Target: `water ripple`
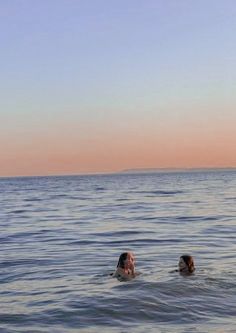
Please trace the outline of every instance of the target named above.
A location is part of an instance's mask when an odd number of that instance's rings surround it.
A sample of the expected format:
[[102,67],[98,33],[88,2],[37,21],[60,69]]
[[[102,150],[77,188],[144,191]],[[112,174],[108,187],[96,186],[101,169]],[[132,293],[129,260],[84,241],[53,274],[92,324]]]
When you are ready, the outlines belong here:
[[[0,179],[1,194],[0,199],[1,258],[0,295],[1,304],[0,317],[0,333],[24,333],[94,332],[117,333],[131,331],[135,333],[149,332],[154,333],[200,333],[204,332],[221,333],[233,333],[235,329],[236,280],[235,269],[235,232],[236,210],[234,205],[236,196],[236,172],[217,172],[155,173],[142,175],[122,174],[85,176],[16,178]],[[135,279],[127,282],[121,282],[110,276],[116,266],[120,253],[129,250],[133,251],[136,257],[137,269],[141,274]],[[183,277],[176,272],[179,256],[187,252],[194,256],[196,267],[195,274]]]

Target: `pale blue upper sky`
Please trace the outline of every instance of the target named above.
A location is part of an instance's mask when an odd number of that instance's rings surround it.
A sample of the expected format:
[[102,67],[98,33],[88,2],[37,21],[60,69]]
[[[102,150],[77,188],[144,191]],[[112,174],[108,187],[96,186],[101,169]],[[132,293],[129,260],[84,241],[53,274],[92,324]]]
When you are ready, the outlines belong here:
[[187,98],[210,98],[217,91],[227,94],[235,80],[236,44],[236,1],[207,0],[201,1],[182,0],[128,1],[95,0],[91,1],[51,0],[30,1],[12,0],[0,2],[1,78],[1,91],[5,100],[10,100],[9,111],[15,112],[14,99],[33,108],[36,101],[41,105],[40,112],[51,110],[58,111],[58,106],[71,105],[81,106],[81,112],[97,107],[124,106],[128,108],[136,105],[154,106],[161,101],[165,104]]
[[8,1],[0,0],[0,74],[0,129],[7,137],[7,130],[13,135],[16,128],[20,126],[27,131],[42,126],[50,128],[60,120],[78,121],[86,126],[86,122],[92,122],[98,126],[127,121],[131,125],[150,121],[150,126],[161,118],[166,124],[178,122],[178,117],[212,117],[223,110],[231,122],[236,120],[235,109],[236,93],[236,2],[232,0],[124,0],[117,1],[107,0],[12,0]]

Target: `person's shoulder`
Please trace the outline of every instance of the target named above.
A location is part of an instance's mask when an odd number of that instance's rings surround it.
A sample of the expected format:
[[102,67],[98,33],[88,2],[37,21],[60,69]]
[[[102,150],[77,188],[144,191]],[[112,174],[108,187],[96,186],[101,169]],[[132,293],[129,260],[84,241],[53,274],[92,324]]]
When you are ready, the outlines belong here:
[[122,271],[121,273],[120,268],[117,268],[114,272],[110,273],[110,276],[115,277],[121,277],[122,275]]

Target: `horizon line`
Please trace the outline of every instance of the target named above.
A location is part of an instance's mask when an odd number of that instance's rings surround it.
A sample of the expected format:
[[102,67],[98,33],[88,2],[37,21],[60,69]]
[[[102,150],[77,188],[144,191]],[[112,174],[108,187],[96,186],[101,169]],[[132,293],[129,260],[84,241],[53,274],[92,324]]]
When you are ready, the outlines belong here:
[[236,166],[232,166],[234,167],[158,167],[142,168],[144,167],[136,168],[130,168],[114,171],[107,171],[80,173],[69,173],[63,174],[65,173],[57,174],[47,174],[41,175],[37,174],[33,175],[20,175],[10,176],[12,175],[6,176],[0,176],[0,179],[11,178],[24,178],[45,177],[59,177],[80,176],[86,176],[107,175],[132,173],[136,173],[167,172],[174,172],[179,171],[177,172],[192,171],[200,171],[198,170],[205,171],[215,171],[213,170],[220,171],[220,170],[229,171],[236,170]]

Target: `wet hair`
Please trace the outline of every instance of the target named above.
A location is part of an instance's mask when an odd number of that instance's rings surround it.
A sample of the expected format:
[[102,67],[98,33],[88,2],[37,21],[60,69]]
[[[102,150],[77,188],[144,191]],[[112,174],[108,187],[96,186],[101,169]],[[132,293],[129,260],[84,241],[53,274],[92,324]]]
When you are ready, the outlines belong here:
[[119,258],[118,265],[117,263],[117,268],[120,267],[124,269],[125,268],[125,264],[124,263],[127,258],[128,252],[125,252],[121,254]]
[[183,255],[179,258],[182,258],[186,265],[187,265],[189,273],[193,273],[195,269],[194,264],[193,257],[189,255]]

